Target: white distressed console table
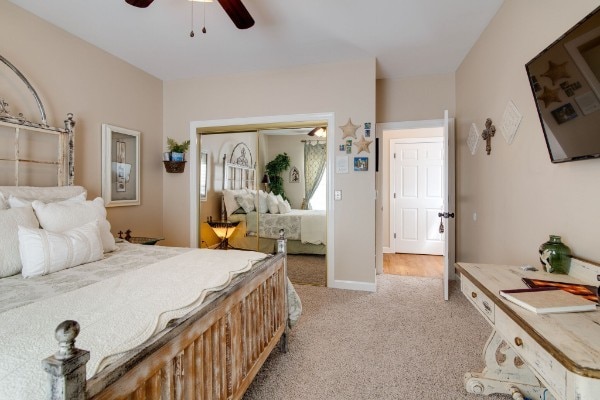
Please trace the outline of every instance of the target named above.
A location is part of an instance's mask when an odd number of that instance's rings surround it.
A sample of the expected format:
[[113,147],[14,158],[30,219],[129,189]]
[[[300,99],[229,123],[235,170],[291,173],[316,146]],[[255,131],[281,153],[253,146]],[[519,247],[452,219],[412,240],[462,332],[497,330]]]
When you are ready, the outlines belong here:
[[460,275],[462,292],[494,328],[484,350],[485,367],[482,373],[466,373],[465,386],[468,392],[485,395],[496,393],[512,394],[514,399],[528,398],[546,400],[600,400],[600,310],[580,313],[536,314],[500,298],[499,291],[503,289],[526,288],[521,278],[525,277],[558,281],[598,285],[597,276],[600,272],[600,266],[581,260],[573,259],[569,275],[550,274],[545,272],[525,271],[516,266],[462,263],[455,264]]

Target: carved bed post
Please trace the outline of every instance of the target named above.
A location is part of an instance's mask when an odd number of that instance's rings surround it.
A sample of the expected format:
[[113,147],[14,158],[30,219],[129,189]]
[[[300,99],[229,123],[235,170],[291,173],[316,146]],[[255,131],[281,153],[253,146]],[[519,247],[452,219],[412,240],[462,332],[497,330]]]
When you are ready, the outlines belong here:
[[43,368],[49,375],[51,385],[50,400],[86,400],[86,364],[90,357],[90,352],[75,348],[75,339],[79,333],[80,329],[79,325],[76,321],[68,320],[58,325],[55,331],[55,336],[59,344],[59,349],[54,355],[49,357],[42,361]]
[[283,334],[281,338],[280,347],[283,353],[288,353],[288,341],[289,325],[288,316],[289,312],[288,305],[287,288],[288,284],[287,269],[287,239],[285,238],[284,229],[280,229],[279,234],[279,239],[277,239],[277,253],[282,253],[284,256],[284,274],[285,284],[284,305],[285,315],[286,313],[285,322],[285,329]]

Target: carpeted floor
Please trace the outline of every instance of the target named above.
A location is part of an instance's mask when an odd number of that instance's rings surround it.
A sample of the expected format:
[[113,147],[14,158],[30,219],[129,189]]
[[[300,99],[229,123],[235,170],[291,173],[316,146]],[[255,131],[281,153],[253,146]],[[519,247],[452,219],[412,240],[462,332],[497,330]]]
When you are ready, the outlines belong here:
[[327,286],[326,255],[294,255],[288,254],[288,277],[292,283],[297,284],[319,286]]
[[452,284],[450,301],[446,302],[442,299],[442,281],[438,279],[379,275],[377,293],[370,293],[301,285],[294,285],[303,302],[303,315],[290,334],[289,353],[283,354],[277,349],[272,353],[246,393],[244,400],[279,399],[283,400],[390,399],[414,400],[505,399],[511,398],[506,396],[482,397],[465,393],[462,379],[465,372],[483,370],[482,349],[492,329],[461,293],[457,283]]

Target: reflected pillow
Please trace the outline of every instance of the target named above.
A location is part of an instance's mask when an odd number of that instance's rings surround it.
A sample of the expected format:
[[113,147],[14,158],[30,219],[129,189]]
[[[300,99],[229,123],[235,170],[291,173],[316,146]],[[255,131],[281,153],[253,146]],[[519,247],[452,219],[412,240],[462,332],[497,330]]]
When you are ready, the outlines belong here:
[[11,276],[21,272],[22,266],[21,258],[19,252],[19,246],[18,227],[22,226],[30,228],[38,228],[39,225],[32,208],[29,206],[14,209],[0,210],[0,278]]
[[273,214],[278,214],[279,212],[278,200],[276,196],[271,192],[270,192],[267,197],[267,205],[270,213]]
[[103,258],[103,247],[99,229],[99,221],[95,220],[82,226],[60,233],[53,232],[41,229],[19,226],[19,250],[23,266],[22,273],[24,278],[48,274]]
[[223,197],[225,205],[227,216],[228,217],[235,212],[241,207],[238,202],[235,198],[236,195],[246,194],[246,189],[237,190],[223,189]]
[[280,201],[278,199],[278,205],[279,211],[282,215],[283,214],[291,212],[291,207],[287,199],[286,200]]
[[240,207],[244,210],[245,213],[250,213],[248,212],[254,211],[255,207],[254,200],[254,196],[250,193],[243,193],[245,194],[236,195],[235,198]]
[[267,202],[267,200],[268,194],[261,190],[258,192],[258,196],[254,198],[255,204],[255,209],[257,209],[259,213],[265,213],[269,212],[269,208]]
[[67,201],[46,204],[36,200],[32,204],[34,210],[42,228],[54,232],[63,232],[83,225],[97,219],[99,220],[99,230],[105,252],[113,251],[117,249],[114,238],[110,231],[110,224],[106,218],[107,213],[105,208],[103,199],[99,197],[91,201],[78,202],[72,201]]

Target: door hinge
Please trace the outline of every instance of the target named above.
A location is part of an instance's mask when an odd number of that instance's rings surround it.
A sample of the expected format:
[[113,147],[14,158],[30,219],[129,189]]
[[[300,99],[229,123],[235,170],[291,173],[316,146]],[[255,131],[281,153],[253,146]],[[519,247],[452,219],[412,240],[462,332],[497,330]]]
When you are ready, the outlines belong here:
[[396,239],[396,233],[394,233],[393,237],[394,235],[394,239]]
[[393,156],[394,160],[396,157],[396,153],[394,153],[394,158]]
[[394,200],[396,197],[396,193],[394,193],[393,196]]

